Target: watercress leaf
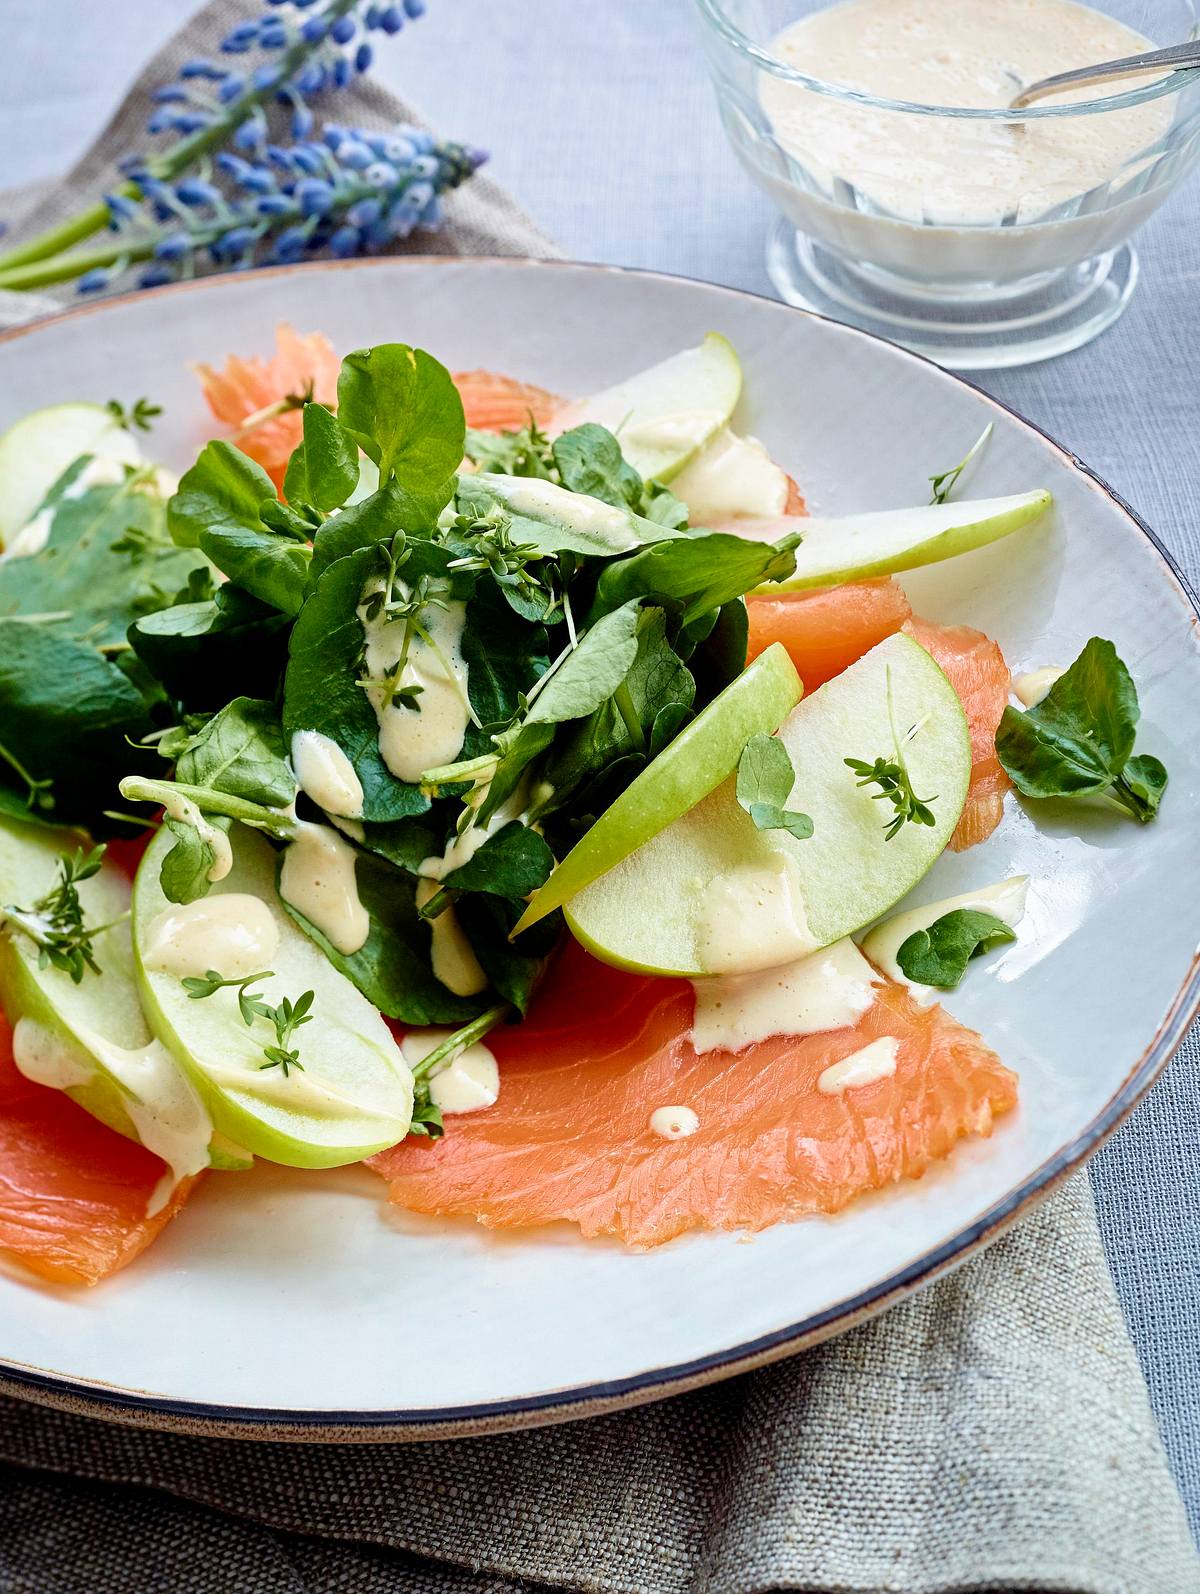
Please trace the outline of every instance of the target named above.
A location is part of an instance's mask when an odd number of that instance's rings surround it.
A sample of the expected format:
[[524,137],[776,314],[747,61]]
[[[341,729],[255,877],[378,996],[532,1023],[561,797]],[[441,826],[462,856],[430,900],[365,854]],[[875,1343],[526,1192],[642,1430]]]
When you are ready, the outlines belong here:
[[[204,840],[194,826],[186,822],[167,817],[163,823],[176,839],[174,845],[163,859],[160,871],[160,884],[168,901],[183,904],[201,899],[209,892],[211,884],[209,876],[214,864],[214,853],[210,844]],[[208,822],[223,829],[229,829],[229,820],[214,816]]]
[[190,710],[215,709],[240,692],[257,697],[272,698],[276,693],[286,659],[287,616],[255,599],[231,582],[219,587],[212,600],[171,606],[140,618],[129,628],[128,638],[137,655],[173,698]]
[[1113,794],[1143,823],[1155,817],[1168,781],[1168,774],[1162,762],[1152,755],[1134,755],[1127,760]]
[[795,773],[785,746],[778,738],[766,733],[759,733],[748,741],[737,764],[736,795],[738,803],[749,815],[756,827],[761,830],[783,829],[799,840],[807,839],[814,833],[810,816],[785,808],[795,782]]
[[310,504],[327,513],[346,501],[357,485],[359,477],[359,454],[356,442],[333,414],[321,404],[309,403],[303,408],[303,439],[289,460],[284,481],[284,493],[289,501]]
[[460,1024],[480,1013],[490,1002],[487,996],[465,998],[454,995],[434,977],[430,963],[431,927],[418,918],[415,905],[415,881],[386,862],[383,858],[364,853],[357,858],[356,876],[359,898],[368,912],[370,928],[366,943],[354,954],[342,954],[299,911],[285,901],[284,906],[289,915],[336,967],[386,1016],[414,1026]]
[[578,644],[550,679],[533,704],[526,718],[528,724],[550,723],[580,718],[591,713],[615,692],[625,679],[637,654],[637,634],[640,609],[639,600],[634,599],[601,616],[581,637]]
[[267,529],[229,527],[219,530],[206,530],[200,537],[201,548],[218,568],[250,594],[269,606],[288,616],[295,616],[300,610],[306,587],[311,551],[308,547]]
[[445,889],[464,892],[483,892],[521,902],[544,882],[553,868],[554,858],[550,848],[542,836],[519,821],[514,819],[494,832],[466,863],[446,875],[441,883]]
[[[1110,641],[1092,637],[1072,666],[1056,681],[1043,701],[1026,711],[1006,707],[997,732],[996,747],[1001,764],[1022,794],[1039,798],[1107,793],[1140,818],[1152,817],[1153,808],[1141,813],[1139,800],[1127,801],[1119,779],[1132,751],[1139,712],[1137,694],[1130,674]],[[1152,787],[1158,779],[1152,764],[1149,771]],[[1135,774],[1142,777],[1147,772],[1140,764]]]
[[[636,656],[623,682],[627,706],[641,731],[641,744],[637,744],[625,718],[610,695],[586,719],[559,732],[542,772],[553,793],[544,807],[547,813],[584,805],[606,806],[641,768],[652,750],[660,716],[687,715],[694,699],[696,683],[667,640],[666,617],[661,609],[649,608],[638,615]],[[665,734],[672,720],[668,718],[661,728]]]
[[267,499],[260,503],[258,511],[262,523],[268,530],[285,535],[295,541],[306,542],[311,541],[319,517],[316,511],[312,510],[312,519],[308,513],[276,499]]
[[[741,674],[745,667],[748,648],[748,613],[745,601],[739,598],[723,606],[718,612],[713,628],[688,657],[688,664],[696,682],[697,700],[702,703],[709,701]],[[681,632],[675,641],[676,651],[684,652],[685,633]]]
[[384,344],[353,352],[343,360],[338,382],[338,417],[342,425],[379,468],[381,485],[393,474],[410,491],[433,491],[456,471],[464,455],[465,421],[461,399],[446,368],[425,352],[402,344]]
[[901,944],[897,952],[897,963],[907,978],[919,983],[945,989],[956,987],[966,970],[969,961],[1001,944],[1015,940],[1015,933],[1009,925],[992,914],[972,909],[956,909],[942,916],[926,929],[916,931]]
[[[370,699],[359,684],[365,634],[357,611],[364,586],[379,571],[378,550],[372,544],[328,566],[304,605],[292,631],[284,683],[283,724],[288,745],[298,730],[316,730],[334,740],[353,764],[364,791],[363,818],[371,822],[395,820],[427,811],[430,802],[417,786],[398,781],[384,762],[379,749],[379,723]],[[424,574],[445,577],[449,554],[433,543],[414,541],[410,543],[410,559],[404,568],[406,578],[417,579]],[[388,712],[410,712],[397,707]]]
[[[461,649],[467,667],[468,695],[481,726],[507,725],[517,713],[522,693],[526,694],[548,666],[545,626],[520,623],[493,582],[481,580],[468,604]],[[461,755],[467,758],[492,750],[491,737],[469,726]]]
[[[103,829],[102,810],[118,806],[117,780],[133,766],[148,770],[157,767],[154,754],[132,754],[128,741],[140,742],[153,728],[144,697],[127,675],[92,647],[55,631],[52,625],[0,617],[0,744],[34,779],[52,781],[55,819],[60,823],[81,822]],[[8,761],[1,759],[5,784],[12,785]]]
[[493,991],[508,1001],[521,1013],[525,1013],[551,953],[559,942],[562,932],[561,914],[556,911],[512,941],[509,934],[520,916],[523,905],[498,896],[480,893],[463,896],[454,909]]
[[181,546],[199,546],[203,533],[231,526],[261,528],[259,506],[264,500],[277,497],[273,483],[264,469],[226,440],[211,440],[201,451],[196,462],[181,478],[178,489],[167,505],[168,525],[173,542]]
[[309,583],[314,583],[330,564],[362,548],[392,537],[398,529],[417,537],[431,537],[437,526],[438,515],[453,495],[454,481],[453,476],[427,491],[412,491],[392,479],[367,498],[346,507],[326,521],[315,535]]
[[273,703],[240,697],[227,704],[192,737],[177,759],[176,777],[181,783],[218,790],[268,807],[285,808],[296,795],[297,785],[289,765],[278,711]]
[[629,509],[639,516],[672,529],[687,525],[688,507],[659,483],[645,483],[636,469],[625,460],[619,441],[610,431],[594,423],[586,423],[560,435],[554,442],[552,456],[560,482],[574,492],[587,494],[617,507]]
[[129,625],[139,613],[168,604],[179,585],[189,580],[196,566],[208,567],[201,554],[176,547],[166,535],[165,504],[150,482],[132,472],[122,482],[97,484],[77,496],[59,495],[41,511],[48,517],[48,537],[43,547],[34,553],[0,562],[0,614],[55,614],[57,631],[105,649],[123,646]]
[[659,755],[694,717],[692,709],[681,701],[666,703],[654,717],[647,753],[648,760],[652,760]]
[[362,827],[364,839],[362,845],[367,849],[412,874],[416,874],[421,863],[427,858],[440,854],[445,843],[444,826],[437,823],[428,813],[385,823],[364,823]]
[[607,558],[634,550],[644,544],[675,537],[678,533],[631,511],[572,493],[554,482],[533,482],[520,478],[482,472],[460,476],[455,495],[460,514],[481,518],[498,509],[508,517],[513,542],[535,546],[546,557],[568,551],[588,557]]
[[655,544],[610,564],[600,575],[591,614],[604,613],[638,596],[680,605],[684,626],[710,610],[715,610],[765,582],[786,579],[795,569],[794,551],[803,537],[799,531],[768,545],[727,533],[699,533]]
[[788,751],[778,737],[760,732],[746,743],[737,765],[736,794],[739,804],[748,810],[753,803],[764,803],[781,809],[787,803],[796,779]]

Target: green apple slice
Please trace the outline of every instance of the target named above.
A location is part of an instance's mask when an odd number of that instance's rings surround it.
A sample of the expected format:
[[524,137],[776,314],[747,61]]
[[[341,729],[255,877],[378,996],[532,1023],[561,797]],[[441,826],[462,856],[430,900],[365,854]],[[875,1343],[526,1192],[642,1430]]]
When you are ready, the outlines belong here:
[[733,771],[747,742],[756,734],[773,732],[802,697],[803,686],[786,650],[778,643],[771,645],[696,717],[603,813],[532,898],[512,933],[520,933],[575,895],[701,801]]
[[278,933],[278,946],[270,961],[272,976],[251,985],[272,1006],[313,991],[312,1019],[294,1033],[303,1066],[284,1074],[280,1067],[264,1068],[264,1046],[274,1044],[274,1030],[266,1020],[245,1024],[232,988],[198,1000],[189,997],[179,977],[150,966],[143,952],[151,924],[169,905],[159,882],[161,864],[174,839],[165,829],[151,842],[138,872],[133,895],[135,961],[144,1010],[154,1031],[196,1086],[217,1128],[251,1152],[271,1161],[297,1167],[328,1167],[354,1162],[397,1143],[409,1130],[413,1096],[412,1075],[383,1018],[292,921],[275,891],[277,855],[262,836],[237,824],[231,832],[234,854],[232,871],[213,887],[213,894],[243,893],[266,903]]
[[1049,491],[1038,490],[1006,497],[932,505],[839,518],[817,518],[730,522],[726,529],[757,540],[774,541],[787,530],[803,530],[803,542],[796,551],[796,572],[784,582],[762,587],[764,593],[829,586],[907,570],[945,560],[1000,539],[1028,525],[1053,503]]
[[618,437],[627,460],[646,479],[669,481],[729,420],[741,395],[742,371],[737,354],[726,338],[710,332],[700,345],[685,350],[611,388],[570,407],[557,418],[556,429],[561,432],[588,422],[604,426]]
[[[93,954],[101,973],[87,972],[78,984],[55,966],[40,967],[36,944],[14,925],[0,932],[0,1004],[14,1025],[14,1048],[21,1070],[39,1082],[60,1088],[87,1111],[114,1130],[145,1145],[168,1162],[175,1182],[207,1166],[246,1167],[250,1158],[216,1137],[199,1096],[167,1052],[154,1040],[139,1003],[128,919],[131,886],[123,872],[106,860],[99,873],[77,886],[86,924],[102,925],[122,920],[93,938]],[[60,857],[90,843],[80,832],[0,821],[0,877],[4,902],[28,908],[54,885]]]
[[111,461],[136,465],[144,461],[137,439],[98,404],[71,402],[39,409],[17,421],[0,438],[0,548],[32,518],[53,485],[73,461],[85,454]]
[[[949,681],[927,652],[900,633],[879,644],[855,664],[800,703],[778,731],[797,774],[788,806],[811,815],[814,834],[801,842],[783,830],[758,830],[736,800],[732,778],[568,902],[565,911],[570,930],[603,961],[642,972],[689,977],[740,972],[793,960],[841,938],[878,917],[910,890],[943,851],[961,812],[970,777],[971,747],[965,715]],[[894,760],[899,738],[915,795],[928,801],[936,819],[932,826],[907,822],[891,840],[884,839],[892,805],[871,798],[877,787],[859,787],[844,758]]]

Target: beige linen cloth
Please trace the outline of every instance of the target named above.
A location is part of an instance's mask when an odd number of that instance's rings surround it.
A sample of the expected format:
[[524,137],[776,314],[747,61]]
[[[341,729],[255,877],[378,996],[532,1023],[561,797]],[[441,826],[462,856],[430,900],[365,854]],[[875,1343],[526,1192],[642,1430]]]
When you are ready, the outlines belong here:
[[[495,1594],[564,1589],[613,1594],[764,1594],[773,1588],[851,1594],[1049,1590],[1101,1594],[1198,1594],[1200,1571],[1102,1253],[1086,1177],[1078,1175],[986,1252],[873,1322],[774,1367],[640,1410],[522,1434],[407,1446],[306,1446],[196,1438],[127,1429],[0,1399],[0,1594],[333,1594]],[[150,66],[94,147],[54,190],[5,207],[21,233],[52,224],[109,183],[113,156],[141,145],[147,91],[256,7],[222,0],[203,11]],[[559,252],[484,174],[451,199],[447,228],[429,243],[438,253],[555,255]],[[338,101],[339,119],[383,126],[414,113],[366,83]],[[57,305],[7,294],[0,318],[13,323]]]

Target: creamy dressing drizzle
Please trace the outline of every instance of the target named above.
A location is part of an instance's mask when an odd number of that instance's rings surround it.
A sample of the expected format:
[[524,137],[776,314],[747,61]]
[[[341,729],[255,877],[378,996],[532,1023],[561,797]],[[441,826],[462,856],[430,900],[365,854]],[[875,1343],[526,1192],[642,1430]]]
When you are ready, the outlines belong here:
[[[460,996],[476,995],[486,989],[488,980],[455,913],[453,906],[449,906],[434,918],[428,921],[431,933],[431,965],[434,975],[447,989]],[[424,878],[418,881],[415,898],[418,909],[428,903],[437,893],[439,886],[436,879]]]
[[[445,1115],[469,1113],[490,1107],[497,1101],[500,1087],[498,1062],[487,1045],[477,1042],[455,1052],[430,1074],[430,1097]],[[454,1032],[449,1029],[430,1028],[409,1031],[399,1044],[405,1060],[412,1069]]]
[[939,994],[935,988],[908,980],[896,960],[896,955],[906,939],[917,931],[929,928],[935,921],[951,911],[963,909],[990,913],[1013,928],[1020,922],[1024,914],[1029,884],[1028,875],[1017,875],[1000,882],[898,913],[874,928],[862,939],[862,950],[878,968],[895,981],[908,986],[916,1000],[926,1002],[936,999]]
[[364,792],[355,768],[341,747],[331,738],[315,730],[301,730],[292,735],[290,751],[292,768],[301,790],[329,815],[351,820],[360,818],[363,810]]
[[773,462],[763,445],[752,437],[740,437],[724,426],[672,480],[669,489],[687,505],[691,524],[700,525],[745,517],[780,517],[785,511],[789,490],[786,474]]
[[700,1127],[700,1120],[694,1110],[686,1106],[674,1105],[657,1108],[650,1114],[649,1127],[652,1133],[663,1140],[676,1140],[686,1138],[695,1133]]
[[697,958],[703,970],[716,974],[739,974],[791,962],[816,950],[816,943],[807,923],[795,862],[780,851],[763,864],[739,867],[717,877],[696,894],[694,929]]
[[625,513],[588,495],[574,493],[558,485],[535,478],[505,478],[503,487],[503,502],[515,512],[531,518],[557,520],[581,533],[593,535],[606,542],[616,551],[628,551],[638,546],[638,540]]
[[227,833],[219,827],[208,822],[194,802],[181,793],[171,790],[164,800],[164,809],[168,816],[177,821],[188,824],[194,828],[202,841],[210,847],[214,861],[206,876],[210,883],[217,883],[229,874],[233,863],[232,847]]
[[179,977],[198,976],[213,968],[228,978],[238,978],[267,969],[278,947],[279,928],[269,907],[259,898],[243,893],[231,892],[211,895],[188,904],[171,906],[158,914],[147,928],[143,958],[147,966]]
[[817,1082],[818,1091],[827,1095],[835,1095],[874,1083],[895,1074],[900,1041],[894,1037],[883,1035],[822,1071]]
[[696,1002],[690,1041],[698,1054],[719,1050],[737,1052],[775,1035],[801,1036],[852,1026],[874,1004],[876,975],[849,937],[791,963],[756,972],[692,981]]
[[1029,672],[1013,675],[1011,682],[1013,693],[1026,709],[1034,707],[1044,699],[1056,681],[1066,673],[1064,669],[1054,666],[1044,666]]
[[[414,634],[399,686],[421,686],[416,709],[406,708],[396,700],[386,704],[382,686],[364,687],[378,720],[380,756],[393,775],[407,783],[418,783],[424,770],[452,762],[460,751],[470,717],[468,693],[468,668],[461,651],[467,605],[453,600],[443,608],[431,603],[422,611],[421,622],[433,646]],[[381,581],[372,579],[363,589],[357,613],[364,631],[366,675],[378,682],[397,664],[403,652],[406,622],[366,617],[367,601],[381,590]],[[410,591],[399,583],[406,599]]]
[[53,503],[38,511],[15,536],[0,555],[0,562],[10,559],[31,556],[41,552],[48,543],[57,511],[62,502],[82,497],[90,488],[101,485],[117,485],[125,479],[125,468],[117,461],[95,456]]
[[85,1085],[95,1077],[95,1062],[86,1052],[59,1033],[26,1016],[18,1019],[13,1029],[12,1042],[13,1058],[19,1072],[30,1081],[53,1089],[68,1090]]
[[353,847],[330,827],[300,821],[295,839],[284,848],[278,893],[320,931],[339,952],[349,956],[363,947],[370,933],[370,918],[358,895],[356,876],[356,855]]
[[177,1183],[208,1166],[212,1124],[199,1096],[167,1050],[155,1039],[142,1048],[128,1050],[89,1030],[80,1030],[77,1041],[54,1031],[25,1016],[13,1026],[13,1058],[20,1073],[33,1082],[66,1092],[90,1085],[98,1076],[97,1062],[122,1086],[121,1101],[139,1141],[167,1164],[170,1174],[157,1184],[146,1207],[148,1217],[160,1211]]

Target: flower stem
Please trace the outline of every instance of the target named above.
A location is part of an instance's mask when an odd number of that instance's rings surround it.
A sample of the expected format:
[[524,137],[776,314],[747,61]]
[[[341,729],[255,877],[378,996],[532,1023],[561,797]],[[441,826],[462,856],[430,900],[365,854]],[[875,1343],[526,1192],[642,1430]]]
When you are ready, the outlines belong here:
[[25,290],[34,289],[76,279],[91,269],[110,267],[123,258],[129,262],[147,259],[153,253],[156,240],[150,237],[144,244],[133,245],[125,240],[87,250],[74,251],[48,259],[31,259],[26,263],[9,266],[7,257],[0,257],[0,289]]

